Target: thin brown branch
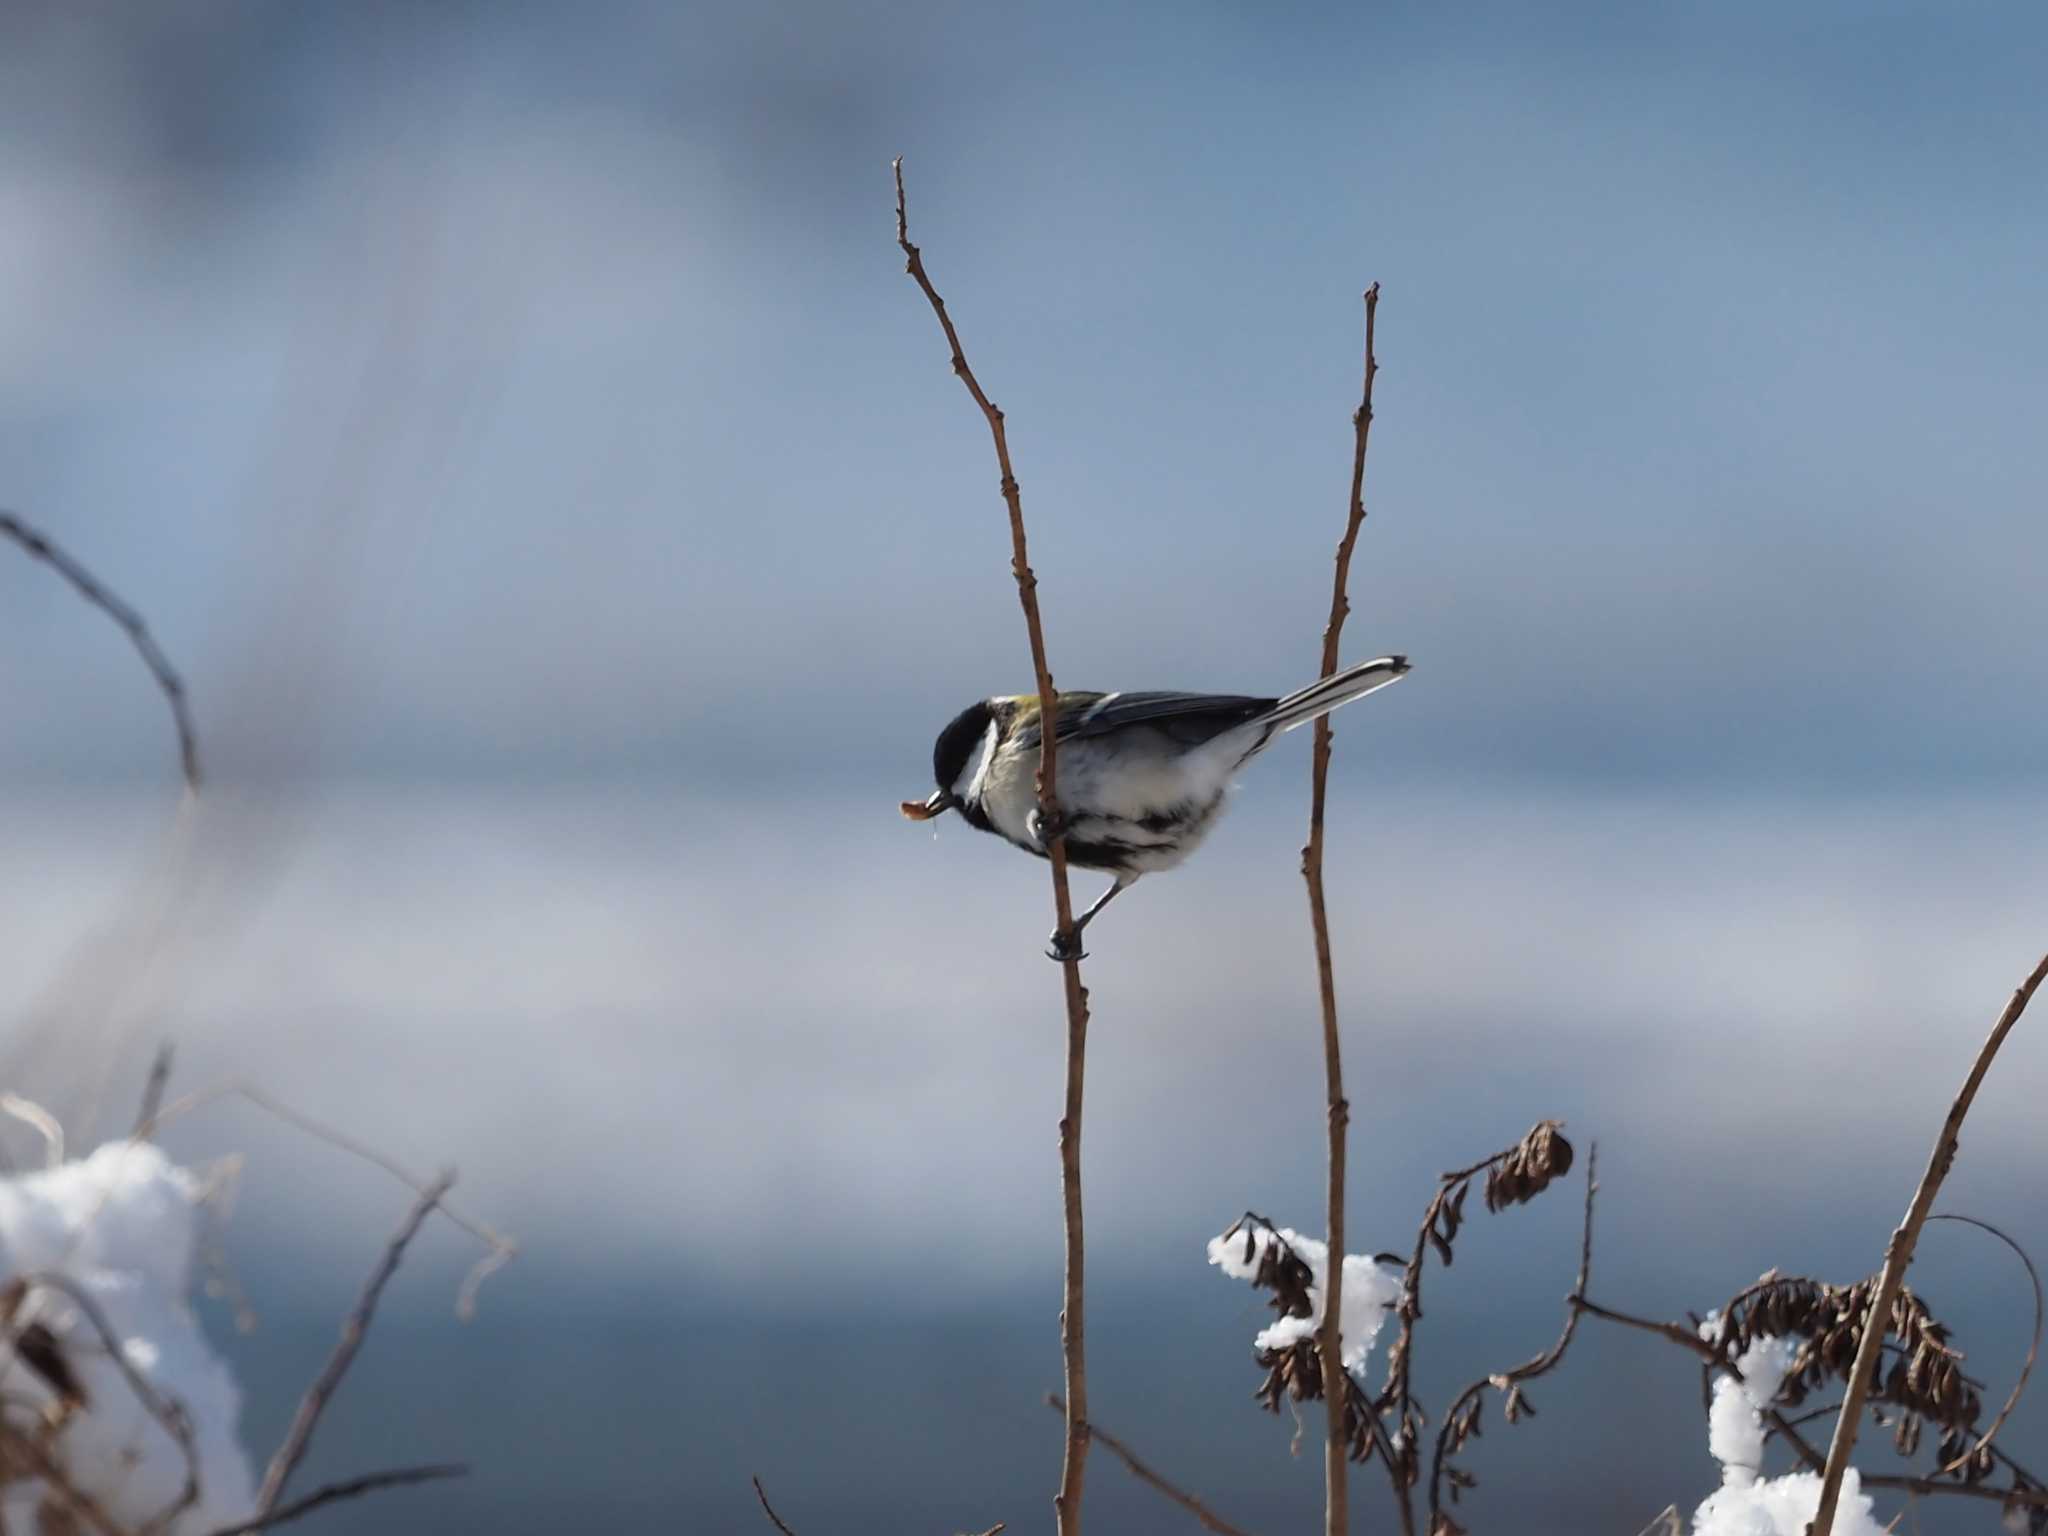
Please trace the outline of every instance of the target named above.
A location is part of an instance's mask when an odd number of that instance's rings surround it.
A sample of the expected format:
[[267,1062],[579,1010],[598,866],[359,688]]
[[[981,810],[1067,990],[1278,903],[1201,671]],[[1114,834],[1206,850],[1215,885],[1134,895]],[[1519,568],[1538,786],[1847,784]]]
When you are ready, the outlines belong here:
[[134,1366],[121,1339],[92,1295],[69,1276],[48,1270],[20,1277],[24,1289],[53,1289],[68,1297],[100,1339],[102,1347],[137,1401],[178,1447],[185,1466],[185,1481],[175,1499],[140,1528],[141,1536],[163,1531],[201,1498],[199,1459],[190,1415],[182,1403],[159,1392]]
[[1085,1253],[1081,1176],[1081,1154],[1088,1002],[1079,967],[1081,953],[1072,910],[1063,819],[1056,794],[1057,694],[1048,664],[1034,573],[1030,565],[1018,483],[1011,462],[1003,413],[986,395],[970,366],[944,302],[927,275],[919,249],[909,238],[901,157],[894,161],[897,241],[906,258],[906,269],[930,304],[949,346],[952,366],[981,411],[992,438],[1011,535],[1012,567],[1027,628],[1038,698],[1040,721],[1040,757],[1037,781],[1039,823],[1050,866],[1068,1026],[1064,1109],[1059,1128],[1065,1240],[1065,1265],[1061,1327],[1067,1409],[1065,1450],[1055,1507],[1059,1536],[1078,1536],[1088,1440],[1085,1347]]
[[776,1512],[770,1503],[758,1476],[753,1476],[751,1480],[755,1492],[763,1510],[769,1520],[783,1536],[795,1536],[795,1534]]
[[[133,1138],[148,1139],[166,1124],[227,1097],[240,1098],[286,1124],[382,1170],[416,1194],[424,1197],[431,1184],[389,1157],[341,1131],[295,1109],[246,1082],[233,1080],[184,1095],[138,1125]],[[518,1256],[518,1244],[443,1198],[434,1207],[443,1218],[483,1243],[490,1249],[469,1271],[458,1292],[456,1314],[466,1321],[474,1316],[476,1293],[483,1280]]]
[[[1095,1425],[1089,1425],[1091,1437],[1117,1456],[1135,1477],[1190,1513],[1203,1527],[1219,1536],[1247,1536],[1246,1532],[1218,1515],[1199,1499],[1166,1479],[1144,1462],[1117,1437]],[[1065,1406],[1058,1394],[1047,1394],[1045,1401],[1057,1411],[1064,1413]]]
[[[1318,1342],[1324,1380],[1338,1381],[1343,1373],[1341,1334],[1342,1264],[1345,1251],[1346,1157],[1349,1105],[1344,1090],[1334,971],[1324,888],[1324,828],[1332,729],[1327,713],[1314,722],[1310,827],[1300,858],[1311,915],[1326,1068],[1328,1278]],[[1337,670],[1342,627],[1350,609],[1347,588],[1351,557],[1365,516],[1363,481],[1373,413],[1372,398],[1377,366],[1373,340],[1379,287],[1375,282],[1365,293],[1365,346],[1362,400],[1353,416],[1354,440],[1347,522],[1336,551],[1331,605],[1322,640],[1321,676],[1328,678]],[[1325,1536],[1343,1536],[1348,1528],[1348,1433],[1345,1392],[1326,1392]],[[1412,1528],[1412,1516],[1404,1511],[1404,1528]]]
[[1926,1220],[1955,1222],[1976,1227],[2000,1241],[2016,1255],[2026,1271],[2032,1291],[2034,1307],[2034,1324],[2027,1353],[2015,1384],[2006,1401],[1975,1444],[1938,1469],[1932,1476],[1942,1477],[1958,1471],[1992,1445],[2001,1429],[2021,1399],[2037,1359],[2042,1338],[2044,1321],[2044,1302],[2042,1282],[2035,1264],[2020,1244],[1997,1226],[1972,1216],[1950,1213],[1933,1213]]
[[245,1536],[293,1521],[328,1504],[352,1499],[380,1490],[466,1476],[470,1468],[462,1464],[434,1464],[373,1472],[328,1484],[301,1498],[280,1506],[266,1514],[215,1529],[207,1536]]
[[126,634],[168,702],[176,734],[182,774],[187,789],[196,792],[201,780],[196,733],[192,724],[183,681],[150,632],[138,611],[104,586],[93,574],[45,535],[14,514],[0,510],[0,534],[9,537],[33,558],[51,567],[89,603],[99,608]]
[[159,1047],[146,1082],[132,1137],[135,1141],[147,1139],[147,1128],[153,1127],[160,1112],[173,1063],[173,1047],[168,1041]]
[[305,1455],[319,1419],[347,1371],[368,1332],[380,1295],[396,1270],[408,1244],[456,1178],[451,1169],[427,1187],[395,1231],[346,1320],[330,1358],[303,1397],[284,1440],[268,1465],[256,1502],[257,1518],[276,1511],[286,1482]]
[[1856,1443],[1864,1404],[1883,1343],[1891,1311],[1933,1201],[1956,1156],[1960,1129],[1981,1083],[2007,1034],[2015,1025],[2048,972],[2048,955],[2044,955],[2027,979],[2015,991],[1993,1027],[1950,1108],[1905,1217],[1888,1242],[1885,1263],[1866,1320],[1828,1452],[1816,1514],[1808,1529],[1809,1536],[1830,1536],[1844,1476]]
[[1430,1530],[1436,1530],[1442,1507],[1442,1481],[1448,1457],[1453,1429],[1467,1403],[1480,1397],[1489,1386],[1504,1393],[1515,1392],[1522,1383],[1546,1374],[1560,1363],[1573,1340],[1583,1310],[1579,1302],[1589,1282],[1593,1243],[1593,1220],[1597,1181],[1597,1143],[1588,1148],[1580,1260],[1576,1281],[1567,1298],[1565,1318],[1559,1336],[1548,1349],[1520,1365],[1471,1383],[1456,1399],[1440,1425],[1432,1463],[1429,1499]]

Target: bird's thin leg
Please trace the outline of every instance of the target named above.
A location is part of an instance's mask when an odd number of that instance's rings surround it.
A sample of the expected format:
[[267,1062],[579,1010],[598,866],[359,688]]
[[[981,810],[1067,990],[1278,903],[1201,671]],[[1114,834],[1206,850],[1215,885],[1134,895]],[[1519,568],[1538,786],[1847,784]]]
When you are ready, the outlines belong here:
[[1134,882],[1135,876],[1119,875],[1108,890],[1074,921],[1071,950],[1063,941],[1064,936],[1057,932],[1051,937],[1048,957],[1060,962],[1069,958],[1079,959],[1086,957],[1079,947],[1082,933],[1090,921],[1108,905],[1112,899]]

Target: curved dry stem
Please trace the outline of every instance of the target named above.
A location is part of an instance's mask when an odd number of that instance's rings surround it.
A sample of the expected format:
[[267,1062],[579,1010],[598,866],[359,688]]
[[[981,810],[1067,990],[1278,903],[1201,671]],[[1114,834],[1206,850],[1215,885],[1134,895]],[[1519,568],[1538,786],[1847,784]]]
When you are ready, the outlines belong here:
[[1926,1220],[1957,1222],[1978,1228],[2004,1244],[2017,1256],[2025,1270],[2032,1289],[2034,1308],[2034,1323],[2029,1347],[2017,1380],[2005,1403],[1975,1444],[1932,1473],[1937,1479],[1957,1471],[1991,1445],[2022,1397],[2037,1359],[2044,1326],[2044,1299],[2041,1279],[2034,1263],[2019,1243],[1995,1225],[1971,1216],[1952,1213],[1933,1213]]
[[32,557],[51,567],[89,603],[103,611],[126,634],[168,702],[176,734],[182,775],[187,790],[196,793],[201,780],[196,733],[192,724],[183,681],[149,631],[139,612],[103,585],[93,574],[44,534],[12,513],[0,510],[0,534],[9,537]]
[[751,1477],[752,1485],[763,1510],[769,1520],[783,1536],[795,1536],[795,1534],[778,1515],[769,1501],[758,1475]]
[[[181,1097],[139,1122],[130,1139],[147,1140],[166,1124],[225,1098],[239,1098],[298,1130],[385,1171],[416,1195],[424,1196],[432,1185],[389,1157],[341,1131],[294,1109],[243,1080],[232,1080]],[[483,1280],[518,1256],[519,1244],[441,1198],[434,1207],[442,1217],[486,1245],[490,1251],[471,1268],[458,1291],[456,1314],[465,1321],[474,1316],[477,1292]]]

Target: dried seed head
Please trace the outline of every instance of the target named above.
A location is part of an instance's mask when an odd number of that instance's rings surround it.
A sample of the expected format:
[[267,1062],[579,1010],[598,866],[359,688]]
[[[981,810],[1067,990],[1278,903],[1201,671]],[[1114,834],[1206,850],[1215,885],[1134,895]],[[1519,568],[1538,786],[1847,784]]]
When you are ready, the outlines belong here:
[[1484,1198],[1489,1211],[1498,1211],[1512,1205],[1526,1203],[1572,1167],[1574,1151],[1556,1121],[1540,1121],[1507,1156],[1488,1170]]

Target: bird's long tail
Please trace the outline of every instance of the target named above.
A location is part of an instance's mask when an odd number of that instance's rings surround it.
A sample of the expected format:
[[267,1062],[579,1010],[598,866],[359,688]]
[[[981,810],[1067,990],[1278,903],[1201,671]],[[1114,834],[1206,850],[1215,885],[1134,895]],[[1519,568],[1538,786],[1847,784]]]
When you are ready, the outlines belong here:
[[1270,728],[1270,735],[1289,730],[1315,719],[1341,706],[1398,680],[1411,669],[1407,657],[1397,655],[1379,658],[1349,667],[1281,699],[1257,722]]

